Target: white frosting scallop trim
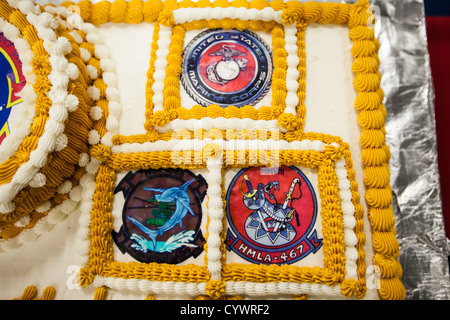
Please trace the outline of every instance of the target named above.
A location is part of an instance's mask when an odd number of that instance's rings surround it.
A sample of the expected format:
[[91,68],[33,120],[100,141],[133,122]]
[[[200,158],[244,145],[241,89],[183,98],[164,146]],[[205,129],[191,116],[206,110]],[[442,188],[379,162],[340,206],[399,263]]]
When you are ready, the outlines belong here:
[[42,136],[39,140],[37,148],[31,152],[29,161],[21,165],[10,182],[0,186],[0,212],[3,213],[14,211],[14,204],[11,202],[20,190],[28,185],[33,178],[46,163],[48,154],[54,151],[61,146],[56,143],[56,137],[63,135],[64,127],[64,123],[68,116],[68,112],[75,110],[79,100],[74,96],[66,93],[69,80],[78,78],[78,73],[76,67],[65,58],[65,54],[70,53],[72,49],[68,40],[64,37],[58,37],[53,29],[59,27],[53,16],[47,12],[41,12],[38,6],[29,1],[23,1],[9,0],[8,3],[13,7],[20,10],[25,15],[30,24],[34,26],[43,42],[45,50],[49,53],[52,69],[48,77],[52,84],[51,88],[48,95],[52,102],[49,112],[49,118],[46,122],[45,126],[45,130]]
[[346,298],[340,291],[340,285],[330,286],[325,284],[321,284],[292,282],[274,282],[266,283],[244,282],[226,282],[226,293],[230,295],[266,296],[279,295],[295,295],[306,294],[311,296],[324,297],[335,297]]
[[[86,34],[86,41],[95,45],[95,57],[99,59],[104,82],[107,87],[106,92],[108,100],[108,107],[109,115],[107,119],[106,126],[108,132],[101,138],[96,130],[90,131],[90,137],[93,138],[93,143],[101,143],[107,146],[112,146],[111,136],[119,133],[118,119],[121,113],[121,106],[119,100],[119,92],[117,86],[117,76],[115,72],[115,65],[110,57],[108,48],[103,45],[102,38],[96,27],[92,24],[84,22],[80,15],[70,11],[63,7],[58,7],[51,11],[60,15],[66,19],[70,25],[82,31]],[[95,189],[95,177],[102,162],[85,154],[80,154],[79,165],[85,167],[86,172],[80,180],[80,188],[75,192],[71,192],[71,196],[79,201],[79,227],[77,231],[77,258],[79,265],[88,265],[90,245],[90,232],[91,214]],[[102,110],[97,106],[93,106],[90,115],[94,117],[96,121]],[[85,63],[91,58],[91,54],[87,51],[81,48],[82,58]],[[45,7],[50,12],[53,7]]]
[[32,64],[33,53],[27,41],[20,37],[20,33],[19,29],[2,18],[0,18],[0,30],[5,36],[9,40],[14,44],[19,56],[19,58],[22,63],[22,72],[26,80],[26,84],[19,94],[23,101],[21,108],[21,119],[17,122],[22,125],[14,128],[6,138],[5,138],[0,146],[0,163],[4,162],[13,155],[25,137],[29,134],[29,130],[33,122],[34,115],[36,115],[34,105],[34,97],[35,95],[32,87],[35,82],[36,76],[32,72]]
[[[94,56],[100,61],[100,67],[102,71],[102,77],[106,87],[106,97],[108,101],[108,107],[109,115],[106,119],[106,127],[107,131],[103,137],[100,136],[96,129],[92,129],[90,135],[89,143],[93,145],[100,143],[111,148],[112,144],[112,137],[117,134],[119,134],[119,118],[121,113],[120,96],[117,84],[118,83],[117,76],[115,72],[115,66],[111,58],[109,50],[104,44],[102,37],[93,24],[89,23],[82,23],[79,29],[86,33],[86,40],[95,46]],[[92,86],[88,89],[88,93],[94,101],[98,101],[100,97],[100,93],[97,87]],[[97,106],[93,106],[93,109],[90,114],[99,117],[98,110],[101,109]],[[92,137],[99,137],[97,139]]]
[[251,9],[231,7],[223,8],[219,7],[211,8],[182,8],[174,10],[173,13],[175,24],[181,24],[198,20],[208,20],[212,18],[220,20],[225,18],[234,19],[238,19],[246,21],[252,20],[275,21],[281,24],[281,17],[282,13],[281,11],[277,11],[270,7],[267,7],[261,10],[253,8]]

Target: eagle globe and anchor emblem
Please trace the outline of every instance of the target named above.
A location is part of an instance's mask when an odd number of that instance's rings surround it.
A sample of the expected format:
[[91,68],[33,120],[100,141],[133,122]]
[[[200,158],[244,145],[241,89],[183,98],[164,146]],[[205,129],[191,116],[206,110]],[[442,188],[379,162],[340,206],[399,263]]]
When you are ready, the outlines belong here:
[[180,263],[191,257],[196,257],[202,252],[205,241],[200,227],[202,220],[202,208],[201,204],[206,194],[207,184],[201,175],[196,175],[187,170],[169,169],[143,170],[128,173],[120,182],[115,190],[116,194],[122,192],[125,200],[122,212],[122,226],[118,232],[113,231],[112,235],[115,242],[122,253],[127,253],[140,262],[152,262],[176,264]]
[[184,52],[181,81],[186,91],[199,104],[205,106],[216,104],[224,107],[232,105],[238,107],[255,104],[265,96],[270,87],[273,66],[270,49],[257,34],[249,31],[215,29],[204,31],[194,38],[187,46]]
[[275,179],[272,175],[261,174],[261,168],[255,167],[242,169],[233,179],[228,189],[226,201],[227,205],[226,210],[229,227],[227,233],[226,244],[228,251],[233,251],[243,258],[254,263],[273,264],[288,264],[293,263],[319,250],[323,240],[318,238],[317,232],[314,228],[317,214],[317,203],[314,189],[304,173],[296,167],[281,166]]

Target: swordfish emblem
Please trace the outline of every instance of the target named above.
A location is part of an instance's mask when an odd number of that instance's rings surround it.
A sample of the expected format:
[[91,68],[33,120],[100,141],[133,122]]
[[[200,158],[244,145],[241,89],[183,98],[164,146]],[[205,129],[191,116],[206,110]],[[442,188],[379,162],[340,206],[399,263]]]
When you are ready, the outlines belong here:
[[122,225],[118,231],[112,231],[113,239],[122,253],[127,253],[140,262],[152,263],[150,262],[177,264],[191,257],[196,257],[202,252],[205,241],[201,230],[202,220],[202,202],[206,195],[207,183],[203,177],[188,170],[174,169],[153,169],[130,172],[120,181],[115,190],[116,197],[122,192],[125,200],[122,210]]
[[217,50],[213,52],[209,53],[209,56],[222,56],[222,59],[218,62],[214,62],[207,66],[207,71],[206,71],[208,79],[212,82],[224,85],[238,77],[241,71],[245,70],[248,60],[245,58],[240,59],[234,57],[245,57],[247,54],[234,48],[234,45],[223,44],[221,49]]

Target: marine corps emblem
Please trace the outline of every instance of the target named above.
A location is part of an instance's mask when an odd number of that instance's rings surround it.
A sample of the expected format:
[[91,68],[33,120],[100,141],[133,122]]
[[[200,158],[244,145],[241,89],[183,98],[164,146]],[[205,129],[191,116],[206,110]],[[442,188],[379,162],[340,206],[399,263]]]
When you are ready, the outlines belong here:
[[272,58],[268,47],[255,33],[248,31],[214,29],[202,32],[189,43],[184,52],[181,80],[185,89],[196,102],[204,106],[215,104],[225,107],[232,105],[238,107],[255,104],[262,99],[270,87],[272,71]]
[[205,241],[200,227],[202,220],[202,202],[206,194],[207,184],[202,175],[196,175],[187,170],[169,169],[161,169],[159,170],[142,170],[128,173],[121,181],[115,189],[116,194],[122,192],[125,200],[122,212],[122,220],[123,224],[118,232],[113,231],[112,235],[116,244],[121,251],[129,254],[138,261],[148,263],[152,262],[176,264],[180,263],[192,256],[196,257],[202,252]]
[[8,124],[8,120],[11,115],[12,107],[20,103],[22,99],[16,95],[22,90],[26,83],[25,77],[22,73],[22,65],[17,51],[13,43],[6,38],[3,33],[0,33],[0,111],[0,145],[10,132],[10,127]]
[[302,171],[295,167],[281,166],[276,175],[261,174],[261,168],[257,167],[242,169],[233,179],[228,189],[226,197],[226,213],[229,226],[226,241],[227,249],[234,252],[243,258],[254,263],[273,264],[290,264],[302,259],[311,253],[315,253],[322,246],[322,240],[317,238],[317,233],[314,228],[317,212],[317,202],[313,187]]

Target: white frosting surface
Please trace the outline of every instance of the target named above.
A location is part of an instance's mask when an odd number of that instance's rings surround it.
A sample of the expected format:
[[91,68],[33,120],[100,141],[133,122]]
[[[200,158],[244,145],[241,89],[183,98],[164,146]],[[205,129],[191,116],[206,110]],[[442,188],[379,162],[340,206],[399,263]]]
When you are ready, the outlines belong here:
[[[68,219],[62,221],[50,232],[16,249],[0,253],[0,299],[9,299],[20,296],[24,289],[31,284],[38,285],[39,294],[47,286],[54,286],[56,290],[56,299],[92,299],[95,287],[108,284],[113,290],[108,295],[108,299],[135,298],[142,299],[147,292],[160,293],[169,296],[175,292],[184,291],[188,297],[205,293],[205,284],[189,284],[161,283],[149,281],[122,280],[100,277],[96,277],[94,285],[82,290],[73,285],[74,272],[87,261],[86,254],[89,248],[89,212],[92,204],[93,176],[98,164],[93,163],[89,175],[83,182],[83,195],[85,199],[78,210],[70,214]],[[359,132],[354,103],[353,75],[351,69],[350,41],[347,28],[338,26],[322,26],[310,25],[306,32],[307,82],[305,103],[307,108],[305,130],[312,132],[320,132],[337,135],[350,144],[353,162],[362,202],[364,200],[364,185],[362,177],[361,151],[359,145]],[[111,59],[115,62],[120,96],[121,114],[119,119],[120,133],[125,135],[146,133],[143,126],[145,107],[145,86],[153,28],[151,24],[130,25],[118,24],[103,24],[97,31],[104,37],[103,42],[110,50]],[[261,293],[295,293],[300,291],[309,294],[342,298],[338,287],[329,287],[324,285],[288,284],[284,283],[260,284],[241,282],[227,283],[227,291],[231,294],[242,294],[249,291],[254,297]],[[131,144],[113,148],[113,152],[130,152],[163,147],[149,144],[137,145]],[[372,256],[370,230],[369,223],[365,217],[366,244],[365,249],[367,266],[371,266]],[[205,173],[205,179],[215,179],[221,168],[214,160],[208,163],[212,177]],[[218,278],[220,273],[220,266],[211,264],[210,271]],[[366,294],[366,299],[377,298],[376,290],[369,288]],[[347,267],[349,276],[354,276],[355,266],[350,263]],[[352,242],[352,235],[348,235],[346,244],[350,249]],[[212,217],[211,223],[218,223],[222,216]],[[352,252],[346,250],[346,255],[352,256]],[[320,261],[314,261],[313,265],[320,265]],[[225,182],[229,181],[229,177],[225,176]],[[317,178],[311,178],[315,184]],[[314,171],[308,174],[313,177]],[[11,260],[16,267],[12,268]],[[342,163],[336,166],[342,168]]]

